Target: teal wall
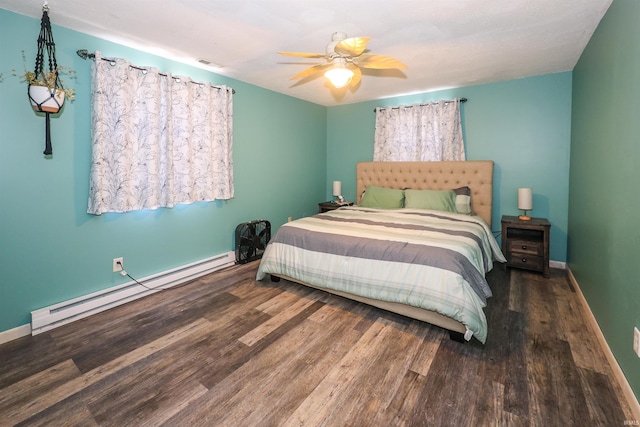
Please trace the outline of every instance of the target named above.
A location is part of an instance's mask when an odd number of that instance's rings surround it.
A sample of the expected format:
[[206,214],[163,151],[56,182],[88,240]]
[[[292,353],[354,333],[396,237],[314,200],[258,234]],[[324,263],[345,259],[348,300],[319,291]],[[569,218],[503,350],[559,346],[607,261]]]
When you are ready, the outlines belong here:
[[355,200],[355,164],[360,161],[372,161],[375,123],[374,107],[403,105],[465,96],[469,100],[461,107],[467,160],[491,160],[495,162],[492,229],[499,230],[501,215],[517,215],[517,187],[532,187],[534,195],[532,216],[548,218],[552,225],[551,230],[550,257],[554,261],[566,262],[567,222],[572,76],[569,72],[541,76],[393,98],[370,102],[327,108],[327,154],[326,197],[331,197],[332,180],[341,180],[344,196],[350,200]]
[[580,59],[574,71],[571,166],[570,178],[568,263],[580,286],[611,349],[636,395],[640,397],[640,360],[632,350],[634,326],[640,328],[640,200],[637,195],[640,181],[640,57],[640,3],[636,0],[614,0]]
[[[257,218],[270,219],[274,231],[291,216],[296,218],[317,212],[317,203],[324,198],[326,175],[326,108],[269,91],[195,68],[53,25],[58,64],[77,70],[77,81],[67,81],[66,86],[76,88],[76,102],[66,103],[61,114],[52,118],[53,158],[43,157],[45,120],[32,111],[26,95],[27,86],[11,74],[12,69],[23,71],[22,49],[33,69],[40,21],[0,9],[0,70],[3,74],[0,92],[0,332],[31,322],[29,311],[123,283],[124,278],[111,272],[113,257],[124,257],[126,270],[135,277],[142,277],[232,250],[235,226],[239,223]],[[80,59],[75,52],[84,48],[90,51],[99,50],[106,56],[125,57],[135,64],[155,66],[161,70],[234,87],[234,140],[235,198],[231,200],[178,206],[172,209],[94,216],[86,214],[90,163],[90,62]]]

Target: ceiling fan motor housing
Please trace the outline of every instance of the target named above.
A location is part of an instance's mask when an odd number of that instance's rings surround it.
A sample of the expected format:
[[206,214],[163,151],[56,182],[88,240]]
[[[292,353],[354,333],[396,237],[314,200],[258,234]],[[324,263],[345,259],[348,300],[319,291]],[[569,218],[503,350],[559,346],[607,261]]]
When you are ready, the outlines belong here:
[[335,50],[336,45],[347,38],[347,34],[343,32],[336,32],[332,34],[332,40],[326,47],[326,51],[327,59],[331,60],[332,59],[338,56],[340,56]]

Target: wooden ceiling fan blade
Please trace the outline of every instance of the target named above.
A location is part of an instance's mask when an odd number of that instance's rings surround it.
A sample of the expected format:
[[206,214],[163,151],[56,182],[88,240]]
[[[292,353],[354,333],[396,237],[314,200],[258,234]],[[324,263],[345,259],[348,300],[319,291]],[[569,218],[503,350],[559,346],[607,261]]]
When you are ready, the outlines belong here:
[[405,70],[409,68],[402,62],[396,59],[386,56],[382,55],[370,54],[364,54],[357,58],[357,64],[359,67],[373,69],[401,69]]
[[360,69],[360,68],[355,65],[351,64],[350,64],[346,67],[354,73],[350,81],[350,86],[357,86],[360,82],[362,77],[362,73]]
[[290,78],[290,80],[300,79],[324,72],[327,69],[333,65],[331,64],[318,64],[306,69],[301,72]]
[[287,56],[291,56],[309,58],[325,58],[326,54],[313,53],[297,52],[276,52],[279,54]]
[[337,43],[334,49],[336,53],[337,53],[354,57],[361,55],[366,49],[367,44],[371,38],[369,37],[351,37],[353,38],[348,38]]

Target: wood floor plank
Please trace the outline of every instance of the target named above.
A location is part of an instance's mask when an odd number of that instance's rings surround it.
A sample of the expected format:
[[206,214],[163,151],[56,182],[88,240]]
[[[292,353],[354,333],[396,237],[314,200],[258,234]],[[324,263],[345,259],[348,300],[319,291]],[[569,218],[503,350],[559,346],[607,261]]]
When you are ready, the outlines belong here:
[[512,311],[508,311],[508,315],[504,320],[510,324],[508,339],[508,343],[505,347],[505,353],[498,359],[504,370],[502,377],[502,382],[504,385],[504,395],[503,410],[508,413],[519,418],[529,419],[529,402],[531,389],[527,370],[526,333],[526,325],[525,316],[521,313]]
[[12,407],[28,406],[33,396],[50,393],[58,387],[65,383],[77,378],[82,374],[70,358],[52,367],[38,372],[33,375],[2,389],[0,396],[0,425],[11,422],[4,415],[10,416]]
[[382,341],[389,335],[392,329],[382,322],[375,322],[353,346],[350,350],[326,376],[314,390],[285,422],[282,426],[311,426],[322,425],[325,419],[330,418],[336,411],[340,411],[342,405],[346,403],[344,396],[349,387],[352,380],[360,373],[361,369],[371,369],[368,363],[369,349],[374,343]]
[[[231,304],[235,301],[235,297],[225,293],[221,294],[201,294],[199,299],[188,303],[184,301],[174,300],[169,294],[165,294],[165,304],[151,304],[149,308],[133,315],[124,315],[119,307],[115,309],[113,314],[117,320],[110,325],[96,325],[87,328],[94,329],[94,334],[82,337],[83,346],[74,345],[75,339],[62,339],[52,333],[61,348],[73,353],[73,360],[82,372],[88,372],[99,366],[124,355],[140,346],[145,345],[168,334],[174,329],[188,325],[204,316],[203,314]],[[81,326],[87,327],[83,318]]]
[[627,418],[619,403],[611,399],[616,396],[615,387],[611,382],[610,378],[603,374],[589,369],[578,368],[578,370],[583,387],[591,420],[595,424],[600,420],[607,420],[610,425],[625,425],[625,421],[629,421],[633,418]]
[[510,346],[514,339],[513,334],[519,334],[518,324],[514,324],[512,319],[513,311],[507,309],[511,292],[510,282],[510,275],[501,274],[501,269],[495,267],[487,276],[493,295],[485,310],[487,321],[490,326],[486,344],[483,349],[483,358],[485,363],[481,364],[479,375],[486,381],[492,381],[483,386],[492,392],[491,383],[497,383],[506,388],[508,364],[502,363],[505,357],[512,359],[516,357]]
[[443,339],[448,339],[448,333],[442,329],[434,326],[428,326],[424,340],[417,353],[409,369],[424,377],[428,374],[430,368],[436,353]]
[[587,315],[582,311],[583,310],[574,292],[567,288],[567,292],[559,297],[557,301],[559,311],[562,318],[558,325],[562,330],[564,335],[571,346],[573,359],[578,367],[597,371],[608,366],[605,354],[599,346],[594,346],[592,340],[595,334],[590,325],[581,320]]
[[38,413],[24,421],[15,425],[19,427],[43,427],[62,426],[91,427],[101,426],[94,418],[87,406],[80,400],[64,400]]
[[578,371],[572,362],[571,351],[567,342],[559,339],[552,340],[535,337],[528,345],[528,366],[529,380],[531,389],[529,416],[533,424],[541,425],[549,422],[553,425],[589,425],[591,422]]
[[208,390],[198,380],[201,370],[207,369],[206,357],[209,351],[210,338],[214,331],[209,326],[203,329],[150,354],[146,357],[133,362],[113,375],[105,378],[93,386],[89,395],[85,396],[80,393],[75,396],[86,401],[97,421],[102,425],[157,425],[174,415]]
[[[257,286],[252,284],[255,292],[240,298],[231,305],[222,307],[204,314],[203,317],[208,320],[214,325],[222,324],[226,324],[232,319],[250,311],[256,311],[255,307],[281,293],[282,289],[275,287],[267,287]],[[265,313],[261,312],[265,318],[271,317]],[[230,295],[238,296],[234,292],[230,292]]]
[[158,351],[176,341],[181,339],[190,334],[204,330],[209,326],[207,321],[201,320],[171,332],[166,336],[122,356],[79,377],[73,379],[61,385],[47,393],[43,393],[31,398],[28,404],[16,406],[3,413],[0,421],[15,423],[20,422],[74,394],[99,381],[138,360],[147,356],[151,353]]
[[[450,425],[466,425],[469,414],[468,409],[476,404],[476,400],[481,396],[481,384],[478,380],[478,375],[482,352],[481,346],[474,346],[469,343],[462,346],[455,342],[445,340],[440,345],[425,380],[426,386],[423,390],[412,412],[411,419],[424,425],[436,425],[443,420],[449,420]],[[461,358],[465,361],[461,364]]]
[[300,295],[293,292],[284,291],[254,308],[257,310],[262,311],[270,315],[270,316],[274,316],[288,310],[288,308],[300,301]]
[[[341,316],[340,321],[334,321],[330,327],[311,321],[304,321],[276,340],[270,346],[266,346],[211,389],[201,400],[171,420],[169,424],[189,425],[200,422],[221,425],[279,425],[269,419],[282,417],[288,410],[292,410],[315,388],[317,384],[360,336],[353,329],[353,325],[358,319]],[[217,419],[209,417],[212,412],[218,415]],[[332,343],[331,348],[327,346],[328,341]]]
[[[285,299],[280,299],[276,298],[277,303],[266,308],[267,310],[277,314],[272,317],[261,325],[239,338],[239,341],[249,346],[252,346],[259,341],[300,313],[315,303],[313,297],[302,299],[298,298],[297,301],[289,300],[291,294],[283,293]],[[264,303],[255,309],[265,311]],[[282,303],[286,301],[284,305]]]
[[555,337],[564,338],[564,336],[557,336],[563,333],[557,326],[559,320],[557,317],[558,310],[556,301],[551,290],[553,286],[552,281],[541,281],[532,279],[527,281],[526,292],[526,305],[523,312],[526,314],[527,333],[552,339]]
[[[216,362],[224,365],[224,369],[220,368],[219,372],[213,371],[208,375],[205,374],[201,379],[202,383],[209,389],[213,388],[216,384],[222,380],[249,361],[254,357],[273,344],[279,342],[280,338],[288,334],[291,330],[296,328],[298,324],[310,315],[321,308],[324,304],[316,301],[305,309],[270,333],[252,346],[248,346],[237,339],[227,347],[231,349],[231,352],[224,353],[225,357],[219,358]],[[256,310],[256,313],[265,314]]]
[[[70,358],[70,353],[59,348],[49,334],[43,334],[36,337],[32,336],[26,336],[4,344],[0,345],[0,386],[1,389],[32,375],[36,372],[48,369],[65,361]],[[48,357],[41,357],[46,354]]]
[[524,313],[527,311],[528,304],[527,293],[527,288],[529,284],[528,280],[523,280],[523,275],[513,271],[511,268],[506,276],[509,280],[509,291],[508,310]]
[[395,415],[390,408],[402,384],[404,375],[414,363],[416,358],[423,356],[420,351],[424,345],[424,341],[429,331],[420,321],[414,321],[405,326],[398,323],[391,323],[392,331],[390,338],[395,345],[386,347],[384,351],[377,351],[372,348],[372,365],[379,371],[377,375],[363,373],[352,389],[361,390],[351,400],[352,414],[349,418],[356,422],[361,422],[365,425],[383,425]]
[[388,411],[379,418],[380,425],[389,426],[406,426],[416,424],[411,417],[412,408],[416,405],[422,389],[426,387],[425,382],[425,376],[419,374],[411,370],[407,370],[404,375],[401,383],[388,407]]
[[[526,287],[529,283],[520,279],[521,275],[515,274],[505,275],[499,273],[499,269],[494,269],[488,277],[493,293],[493,299],[486,310],[488,322],[491,326],[483,353],[484,362],[479,366],[479,378],[483,378],[483,394],[487,393],[500,401],[493,402],[489,399],[479,401],[474,417],[478,418],[477,425],[503,425],[508,420],[528,419],[528,383],[524,345],[526,338],[525,308],[522,304],[526,295]],[[523,311],[513,311],[514,307]]]
[[[248,413],[238,410],[236,404],[223,421],[225,425],[270,425],[279,426],[300,404],[305,397],[313,393],[318,384],[353,345],[360,335],[353,330],[352,323],[345,322],[334,325],[339,329],[327,329],[318,324],[312,327],[314,338],[310,339],[310,334],[302,329],[292,330],[298,338],[293,342],[286,336],[281,339],[273,349],[265,349],[257,360],[270,361],[283,354],[283,350],[272,352],[279,347],[291,349],[282,360],[278,367],[271,370],[261,384],[263,393],[258,394],[247,388],[233,398],[250,404],[252,410]],[[247,369],[255,369],[254,360],[247,364]],[[342,336],[341,340],[335,340],[335,336]],[[331,350],[327,352],[329,343],[331,343]]]
[[[91,410],[100,426],[110,426],[117,427],[125,425],[145,426],[154,427],[166,422],[189,405],[205,394],[208,390],[198,382],[192,381],[183,381],[175,378],[155,389],[151,394],[147,391],[138,396],[136,400],[131,400],[131,394],[127,393],[118,394],[107,406],[106,399],[97,400],[90,405]],[[148,387],[152,381],[139,383],[139,387]]]
[[472,414],[469,425],[488,426],[495,426],[504,425],[504,411],[503,407],[504,397],[504,385],[491,380],[485,377],[480,390],[484,399],[478,399],[477,404],[469,409]]

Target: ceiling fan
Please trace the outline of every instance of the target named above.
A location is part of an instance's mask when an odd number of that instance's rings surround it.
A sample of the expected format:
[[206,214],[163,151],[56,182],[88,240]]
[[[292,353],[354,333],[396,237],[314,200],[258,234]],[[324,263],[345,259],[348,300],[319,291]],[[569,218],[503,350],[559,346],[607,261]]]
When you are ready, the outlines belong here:
[[348,38],[344,32],[337,32],[332,35],[332,42],[326,45],[326,54],[298,52],[276,52],[282,55],[309,58],[325,58],[328,63],[318,64],[306,69],[292,77],[291,80],[301,79],[323,73],[336,88],[342,88],[350,84],[354,86],[360,82],[362,75],[361,68],[376,69],[399,69],[406,70],[407,66],[399,60],[387,56],[365,53],[367,44],[371,37],[354,37]]

